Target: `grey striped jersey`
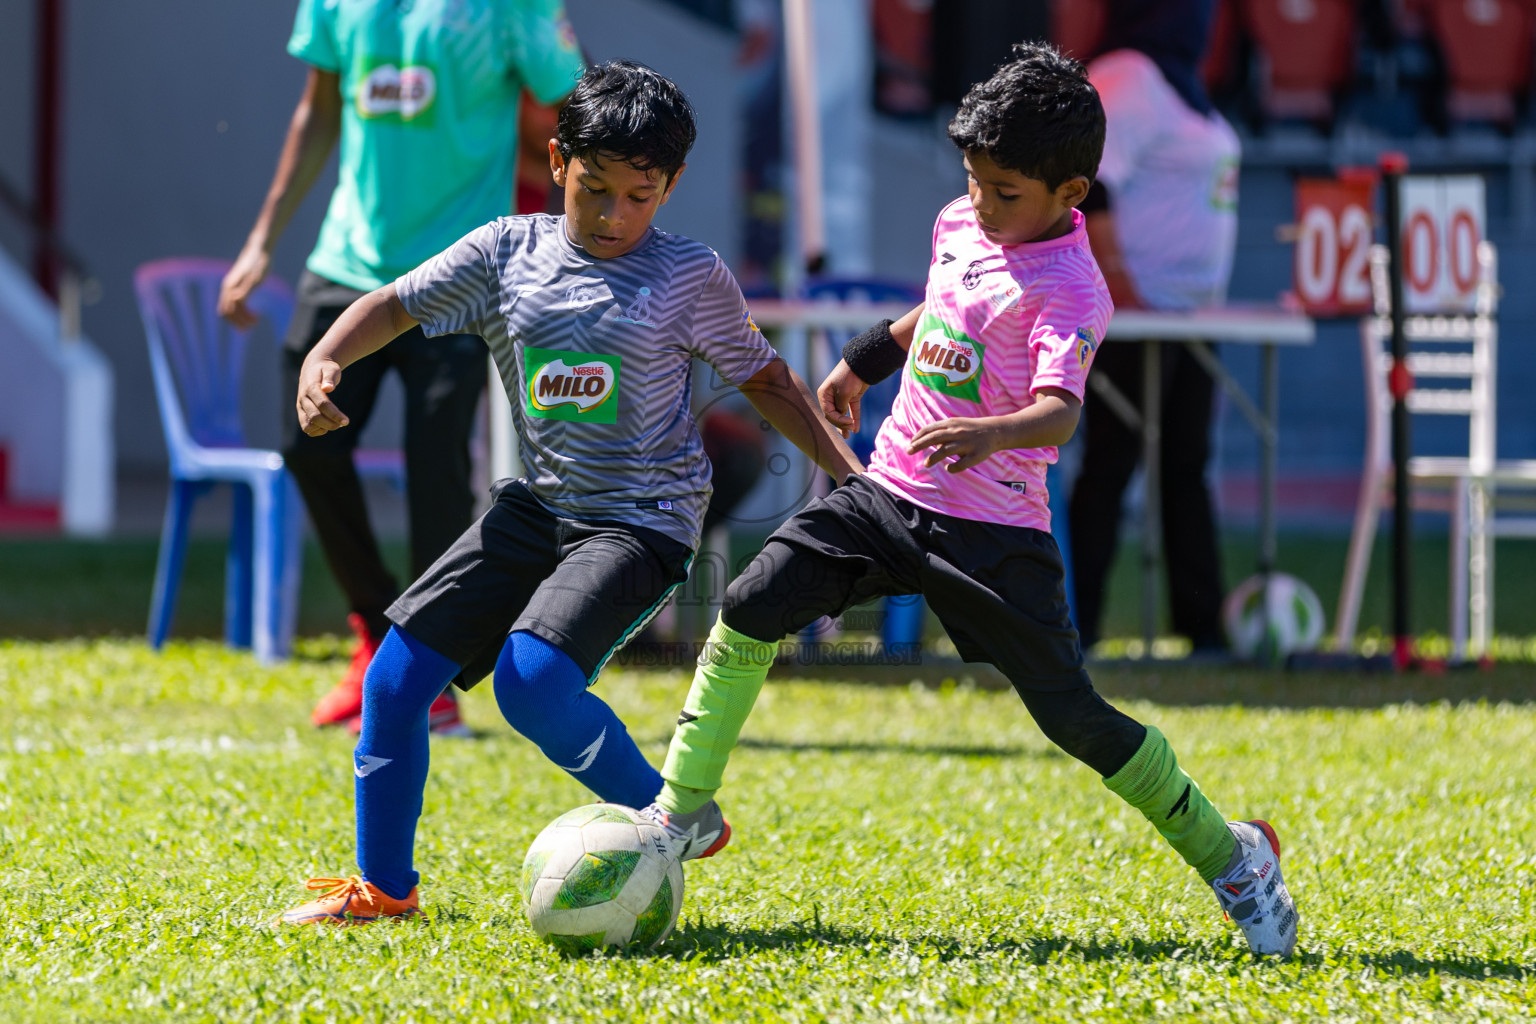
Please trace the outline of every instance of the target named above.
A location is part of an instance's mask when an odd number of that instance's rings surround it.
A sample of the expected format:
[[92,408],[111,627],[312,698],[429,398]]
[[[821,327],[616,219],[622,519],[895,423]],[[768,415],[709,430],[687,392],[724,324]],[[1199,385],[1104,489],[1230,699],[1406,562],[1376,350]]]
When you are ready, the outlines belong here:
[[654,229],[632,251],[612,259],[595,259],[568,239],[565,218],[540,214],[501,218],[478,229],[396,281],[397,297],[429,336],[472,332],[486,339],[512,405],[530,490],[554,512],[580,519],[612,520],[653,528],[696,549],[711,490],[711,469],[691,412],[691,361],[696,357],[708,363],[726,383],[737,387],[777,357],[752,320],[734,277],[714,251],[690,239]]

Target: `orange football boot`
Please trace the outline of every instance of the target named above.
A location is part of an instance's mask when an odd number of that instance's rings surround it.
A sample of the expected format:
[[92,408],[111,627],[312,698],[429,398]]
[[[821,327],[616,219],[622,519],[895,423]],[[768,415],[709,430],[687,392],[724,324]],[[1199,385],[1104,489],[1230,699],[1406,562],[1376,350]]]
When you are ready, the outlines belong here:
[[418,891],[415,887],[404,899],[394,899],[356,874],[345,878],[315,878],[305,882],[305,888],[324,893],[315,900],[284,912],[276,923],[295,924],[329,924],[345,926],[361,925],[388,918],[410,918],[420,915]]
[[312,723],[318,727],[345,723],[361,714],[363,685],[366,671],[382,640],[372,635],[362,615],[351,612],[346,620],[357,638],[351,662],[341,681],[319,701],[312,713]]

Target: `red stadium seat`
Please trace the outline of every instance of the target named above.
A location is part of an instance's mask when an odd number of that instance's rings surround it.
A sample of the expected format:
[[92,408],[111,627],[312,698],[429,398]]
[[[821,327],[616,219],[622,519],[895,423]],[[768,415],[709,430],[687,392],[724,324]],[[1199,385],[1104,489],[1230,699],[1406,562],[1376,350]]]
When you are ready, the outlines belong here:
[[1236,11],[1231,0],[1216,0],[1206,54],[1201,66],[1201,75],[1208,88],[1213,92],[1218,92],[1224,87],[1238,83],[1234,81],[1240,74],[1238,49],[1241,35]]
[[[1107,15],[1106,0],[1051,0],[1051,41],[1065,53],[1085,61],[1099,54]],[[1240,32],[1231,0],[1215,0],[1210,41],[1200,72],[1208,87],[1215,88],[1225,84],[1234,76]]]
[[1051,0],[1051,41],[1064,52],[1080,60],[1087,61],[1097,54],[1099,41],[1103,33],[1105,16],[1105,0]]
[[1507,124],[1514,120],[1516,107],[1515,98],[1530,86],[1532,69],[1533,27],[1536,23],[1536,0],[1420,0],[1444,57],[1448,79],[1447,112],[1456,120],[1488,121]]
[[1332,116],[1333,94],[1345,85],[1352,71],[1355,22],[1354,4],[1349,0],[1243,0],[1243,12],[1253,39],[1266,58],[1267,72],[1263,85],[1262,104],[1266,113],[1273,117],[1324,120]]

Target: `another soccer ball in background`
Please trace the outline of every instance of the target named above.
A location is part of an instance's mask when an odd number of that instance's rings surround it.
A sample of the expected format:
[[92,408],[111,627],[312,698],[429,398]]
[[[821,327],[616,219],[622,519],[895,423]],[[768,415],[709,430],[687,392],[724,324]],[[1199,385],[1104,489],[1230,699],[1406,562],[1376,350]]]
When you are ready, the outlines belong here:
[[604,946],[654,948],[672,931],[681,907],[684,880],[681,865],[662,829],[640,817],[634,809],[614,804],[595,804],[577,808],[558,817],[539,834],[527,852],[522,869],[522,887],[528,918],[535,932],[564,953],[577,954]]
[[1315,649],[1324,632],[1324,612],[1320,601],[1313,590],[1303,581],[1284,573],[1252,576],[1228,594],[1223,607],[1224,621],[1232,651],[1243,658],[1278,661],[1290,654]]

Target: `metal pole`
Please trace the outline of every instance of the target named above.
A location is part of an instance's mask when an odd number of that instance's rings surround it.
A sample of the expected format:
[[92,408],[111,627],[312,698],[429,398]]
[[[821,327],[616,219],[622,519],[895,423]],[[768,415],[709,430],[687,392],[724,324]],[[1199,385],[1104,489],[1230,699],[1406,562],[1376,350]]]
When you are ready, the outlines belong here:
[[1412,509],[1408,463],[1411,438],[1407,397],[1413,382],[1407,364],[1407,346],[1403,289],[1404,270],[1401,216],[1401,184],[1408,167],[1407,157],[1400,153],[1385,153],[1380,158],[1385,193],[1387,246],[1389,255],[1389,281],[1392,365],[1389,377],[1389,389],[1393,400],[1391,426],[1394,498],[1393,536],[1393,602],[1394,666],[1400,671],[1407,669],[1412,661],[1409,588],[1411,576],[1411,531]]
[[1142,521],[1142,620],[1145,657],[1150,659],[1157,628],[1157,576],[1160,559],[1161,525],[1160,433],[1161,422],[1160,401],[1160,341],[1148,341],[1144,345],[1142,433],[1143,438],[1144,506]]
[[64,0],[36,0],[36,62],[33,137],[34,280],[49,297],[56,297],[58,281],[58,255],[53,245],[57,230],[61,115],[62,111],[61,92],[63,48]]
[[[1262,580],[1261,619],[1264,627],[1262,636],[1271,637],[1271,615],[1270,584],[1277,562],[1275,503],[1276,499],[1278,414],[1278,350],[1274,344],[1265,344],[1262,349],[1262,386],[1265,424],[1261,433],[1261,492],[1259,570]],[[1283,660],[1282,652],[1266,644],[1259,649],[1269,652],[1268,660]]]
[[1277,450],[1279,388],[1278,381],[1278,348],[1273,344],[1265,344],[1262,349],[1262,360],[1264,423],[1260,434],[1262,443],[1260,532],[1261,538],[1258,569],[1261,574],[1267,577],[1274,572],[1277,562],[1276,522]]
[[815,41],[811,26],[810,0],[784,0],[783,11],[787,80],[790,102],[790,125],[794,166],[798,237],[800,244],[800,271],[812,274],[819,272],[825,261],[826,243],[822,204],[823,200],[821,130],[815,71]]

